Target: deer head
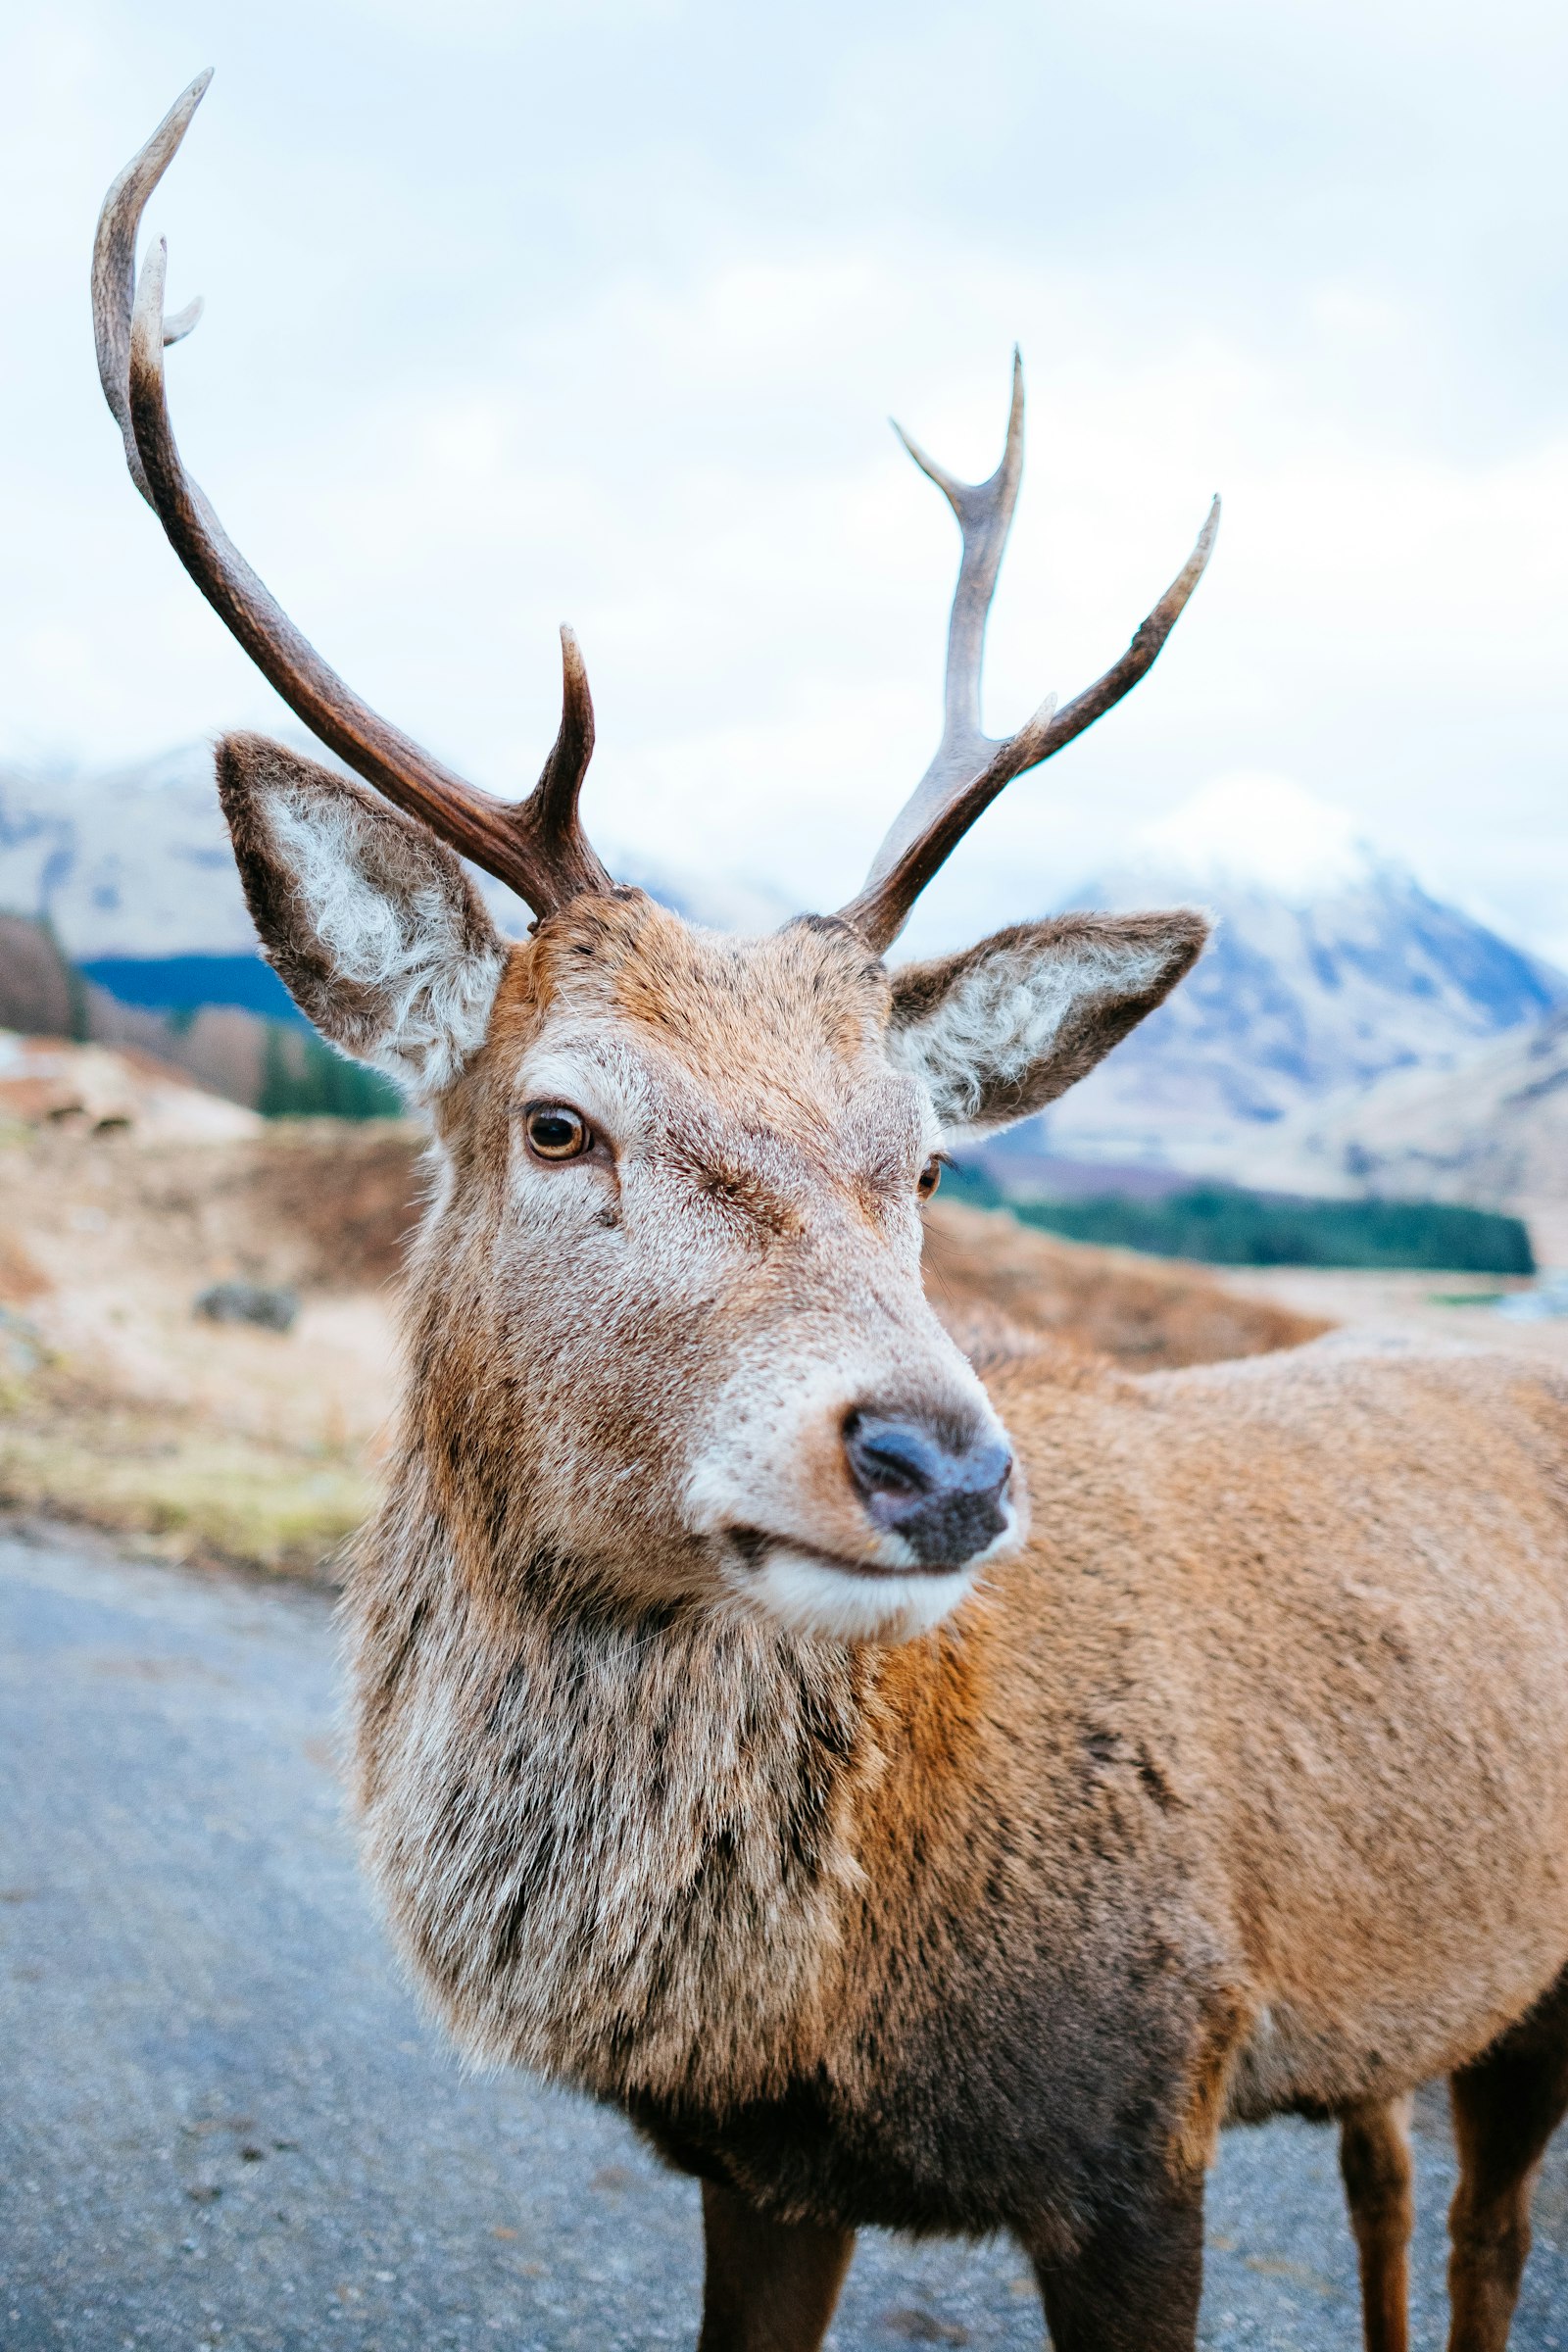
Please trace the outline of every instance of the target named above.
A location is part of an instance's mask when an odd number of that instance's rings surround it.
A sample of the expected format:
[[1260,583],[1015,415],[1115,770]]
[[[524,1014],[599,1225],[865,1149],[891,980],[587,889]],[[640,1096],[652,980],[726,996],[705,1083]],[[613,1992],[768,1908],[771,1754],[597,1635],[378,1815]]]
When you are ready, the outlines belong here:
[[[1059,712],[1051,701],[1004,742],[979,731],[983,636],[1022,473],[1023,385],[1016,359],[1004,455],[989,482],[964,485],[906,444],[955,508],[962,535],[940,748],[851,904],[755,940],[701,932],[609,875],[580,829],[579,795],[594,737],[586,671],[565,628],[562,728],[533,794],[514,807],[468,785],[368,709],[304,640],[232,546],[178,457],[166,403],[163,349],[190,329],[200,306],[166,320],[162,247],[135,272],[139,217],[204,95],[202,75],[110,190],[99,228],[92,283],[100,370],[135,481],[199,588],[300,719],[373,790],[254,735],[220,744],[218,780],[249,904],[267,954],[309,1017],[340,1049],[393,1074],[429,1111],[442,1173],[413,1268],[411,1392],[398,1507],[434,1515],[469,1574],[541,1576],[597,1605],[742,1604],[812,1634],[897,1640],[939,1620],[1020,1527],[1009,1446],[978,1379],[924,1303],[919,1204],[935,1186],[944,1146],[1028,1116],[1085,1075],[1189,970],[1206,936],[1200,914],[1072,915],[1013,926],[954,956],[890,969],[884,959],[924,885],[1005,783],[1059,751],[1148,671],[1205,565],[1217,523],[1217,500],[1191,559],[1111,669]],[[525,943],[500,937],[459,855],[514,887],[537,915]]]

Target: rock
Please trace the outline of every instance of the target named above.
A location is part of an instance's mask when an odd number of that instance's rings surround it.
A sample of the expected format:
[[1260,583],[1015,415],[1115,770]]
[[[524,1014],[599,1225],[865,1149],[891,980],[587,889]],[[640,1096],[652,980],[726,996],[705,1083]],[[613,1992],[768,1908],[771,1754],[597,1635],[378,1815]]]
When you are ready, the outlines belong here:
[[292,1290],[229,1279],[212,1286],[197,1296],[192,1312],[216,1323],[244,1323],[285,1334],[291,1329],[299,1311],[299,1298]]

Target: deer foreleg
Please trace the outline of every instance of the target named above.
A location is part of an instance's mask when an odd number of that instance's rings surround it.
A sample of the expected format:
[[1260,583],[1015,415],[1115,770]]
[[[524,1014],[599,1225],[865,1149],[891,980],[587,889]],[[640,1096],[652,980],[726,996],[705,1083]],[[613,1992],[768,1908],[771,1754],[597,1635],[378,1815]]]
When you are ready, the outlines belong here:
[[854,2248],[854,2232],[771,2222],[728,2189],[705,2182],[703,2192],[706,2255],[704,2313],[698,2352],[817,2352],[830,2321]]
[[1409,2101],[1362,2105],[1348,2111],[1341,2119],[1340,2162],[1359,2262],[1365,2352],[1406,2352],[1408,2322],[1407,2250],[1413,2227],[1412,2167],[1408,2138]]
[[1568,1979],[1567,1972],[1548,1994],[1485,2056],[1450,2079],[1460,2177],[1450,2213],[1450,2352],[1504,2352],[1531,2236],[1530,2206],[1537,2170],[1552,2132],[1568,2110]]
[[1035,2264],[1054,2352],[1195,2352],[1202,2275],[1203,2174],[1197,2169],[1157,2184],[1145,2199],[1120,2207],[1081,2241],[1070,2257],[1036,2255]]

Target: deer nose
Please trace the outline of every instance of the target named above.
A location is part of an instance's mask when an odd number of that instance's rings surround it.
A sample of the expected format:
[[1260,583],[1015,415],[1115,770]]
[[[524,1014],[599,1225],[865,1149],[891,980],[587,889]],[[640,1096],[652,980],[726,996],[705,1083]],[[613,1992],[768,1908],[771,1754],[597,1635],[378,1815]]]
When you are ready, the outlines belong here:
[[989,1545],[1009,1523],[1004,1498],[1013,1461],[1007,1444],[979,1427],[956,1440],[922,1420],[857,1410],[845,1422],[843,1442],[850,1474],[868,1515],[877,1527],[905,1539],[921,1565],[958,1567]]

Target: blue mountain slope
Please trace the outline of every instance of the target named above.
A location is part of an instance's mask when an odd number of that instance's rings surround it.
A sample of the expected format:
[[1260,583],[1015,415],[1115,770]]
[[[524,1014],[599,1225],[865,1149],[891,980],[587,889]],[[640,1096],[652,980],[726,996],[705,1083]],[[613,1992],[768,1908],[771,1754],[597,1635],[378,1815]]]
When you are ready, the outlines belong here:
[[1188,981],[1093,1076],[1018,1139],[1014,1151],[1220,1166],[1239,1136],[1289,1117],[1309,1102],[1374,1084],[1395,1070],[1449,1070],[1496,1036],[1539,1020],[1568,999],[1568,977],[1429,894],[1403,869],[1367,852],[1352,872],[1289,896],[1260,882],[1194,873],[1147,859],[1075,892],[1073,904],[1120,907],[1201,903],[1217,918],[1212,946]]

